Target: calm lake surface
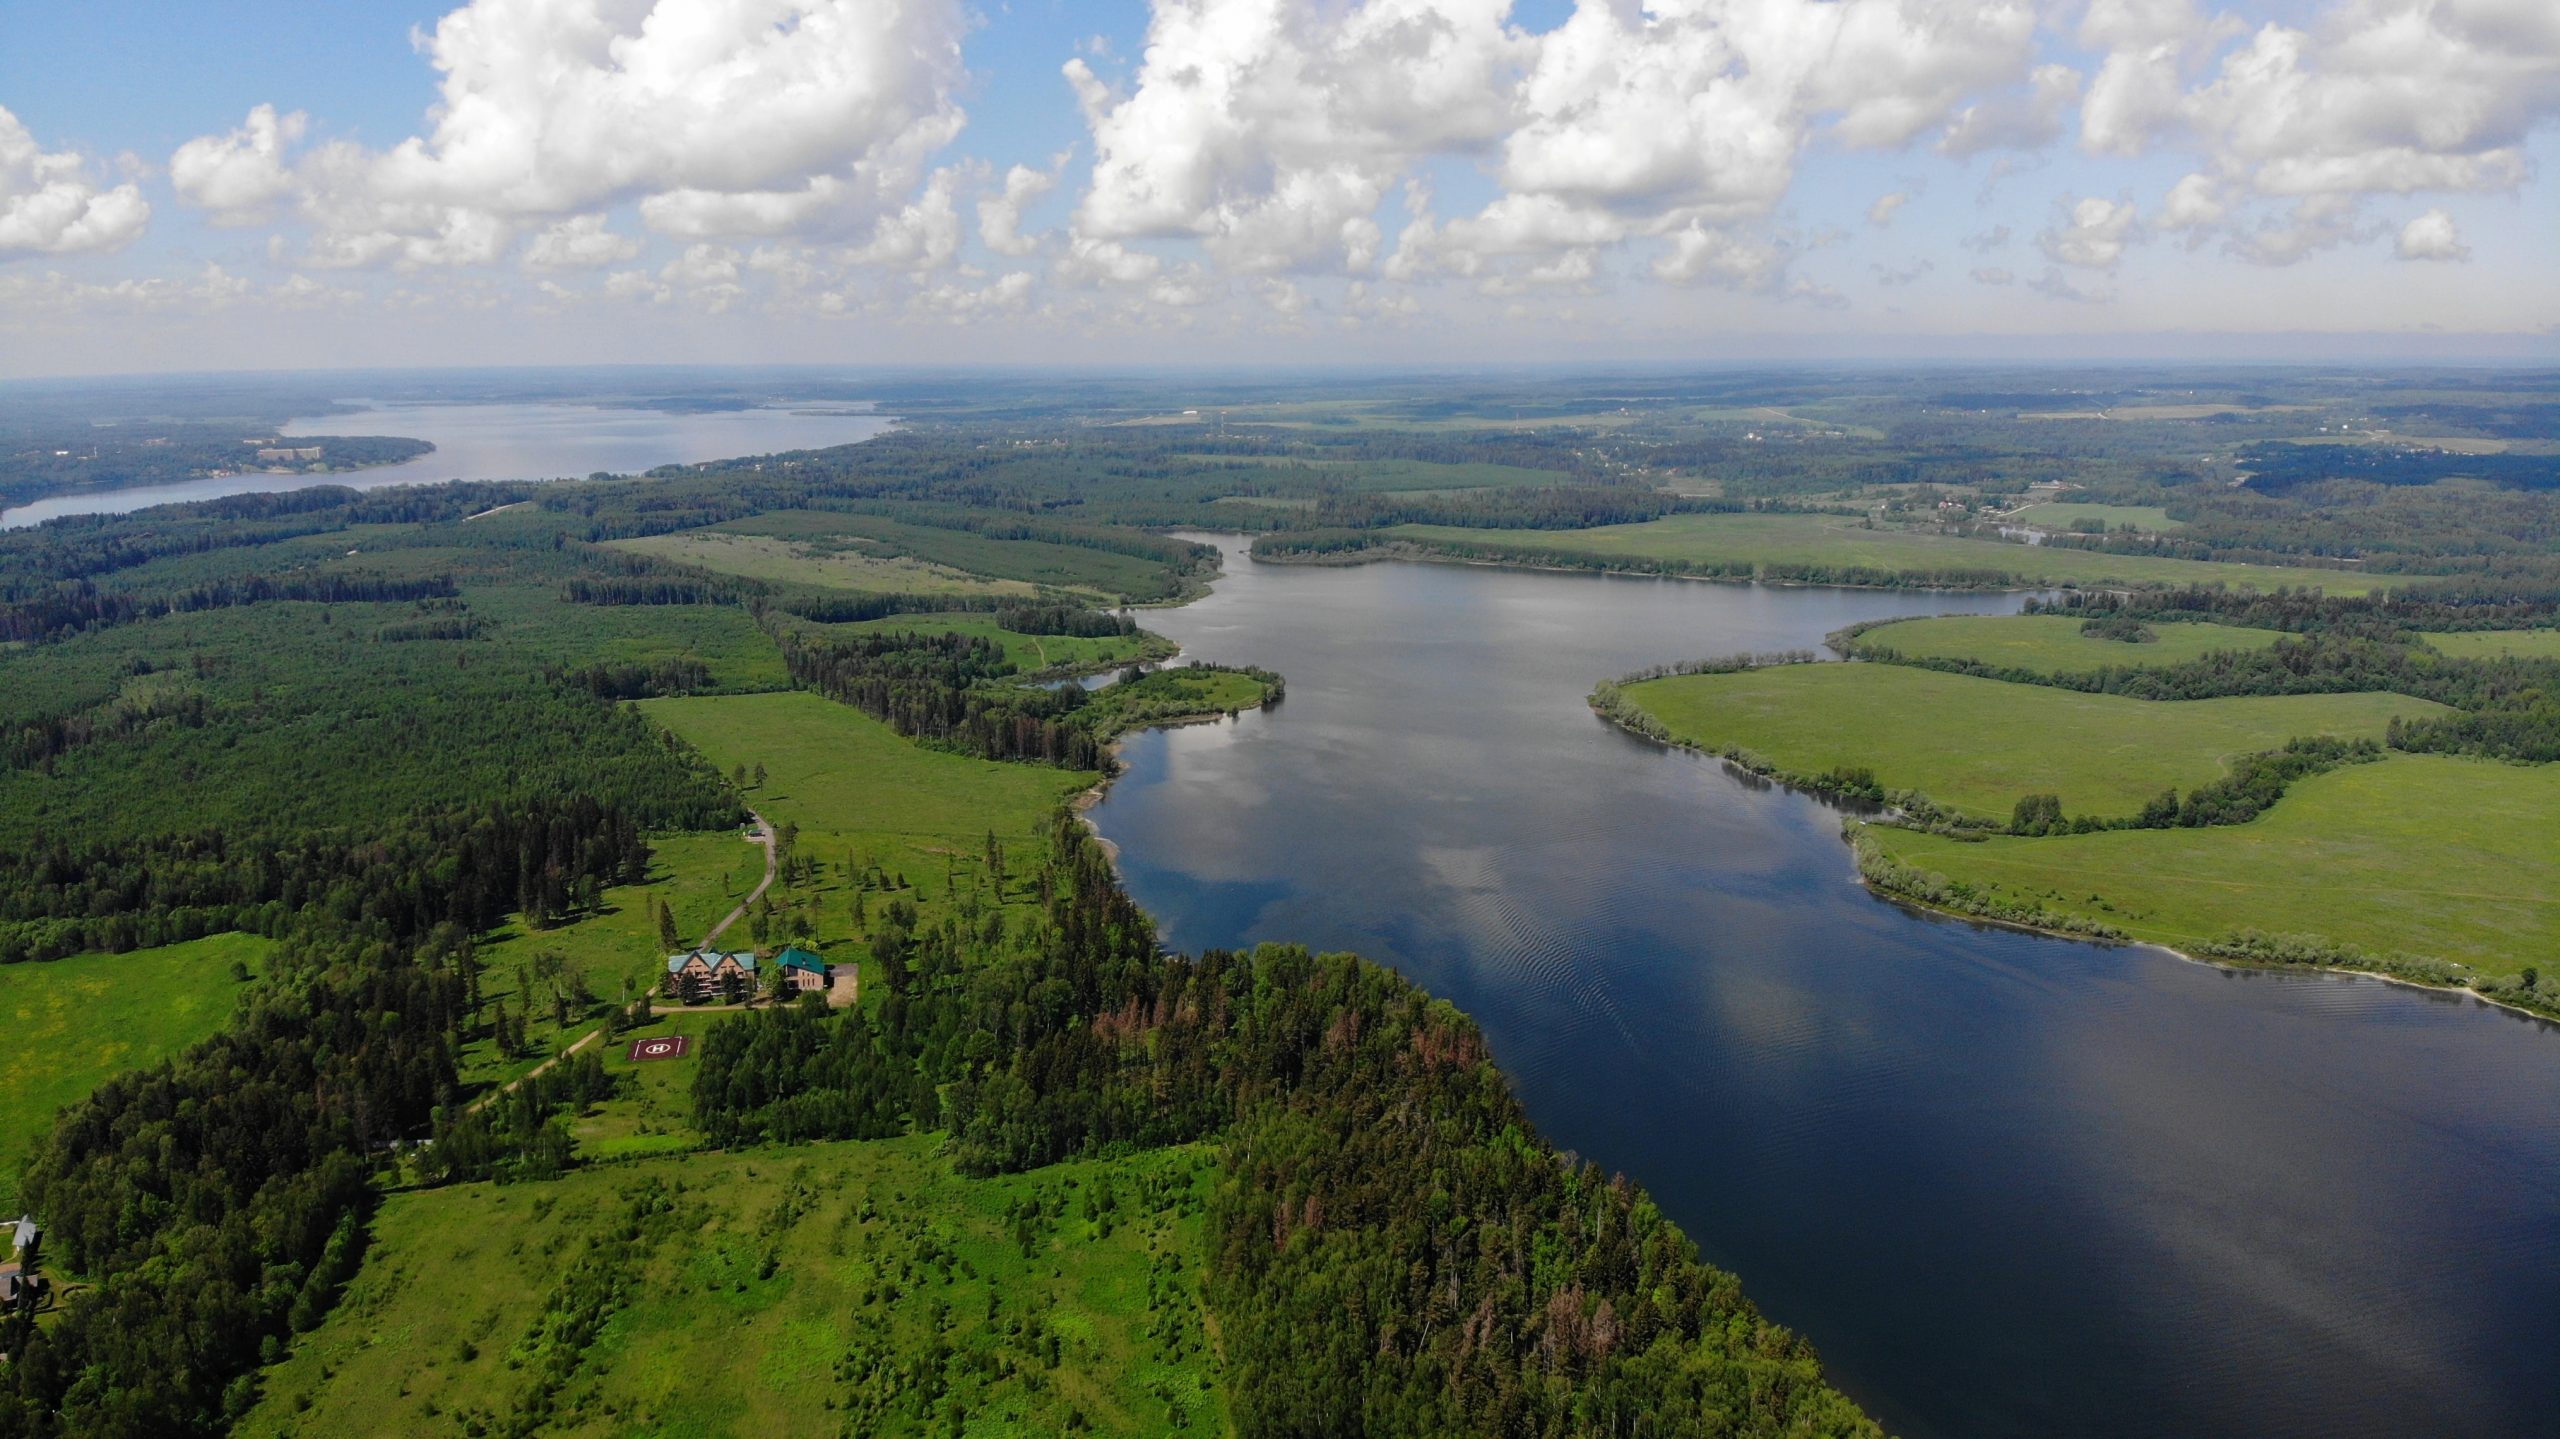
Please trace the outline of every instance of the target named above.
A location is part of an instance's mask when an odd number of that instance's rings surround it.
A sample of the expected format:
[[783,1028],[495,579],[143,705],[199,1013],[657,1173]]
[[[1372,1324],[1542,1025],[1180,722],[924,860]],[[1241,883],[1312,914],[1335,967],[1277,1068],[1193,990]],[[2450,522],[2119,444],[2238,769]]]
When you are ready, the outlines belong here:
[[2229,973],[2151,950],[2070,943],[1906,913],[1859,888],[1834,809],[1617,732],[1583,706],[1591,682],[1647,664],[1745,650],[1811,647],[1846,622],[1885,614],[2010,610],[2016,598],[1764,588],[1410,564],[1324,569],[1255,565],[1225,539],[1228,573],[1208,600],[1145,618],[1199,659],[1261,663],[1286,676],[1287,700],[1269,714],[1132,738],[1127,772],[1093,814],[1137,897],[1185,949],[1287,939],[1384,960],[1475,1015],[1539,1125],[1559,1144],[1637,1178],[1770,1313],[1816,1340],[1835,1381],[1903,1436],[2552,1436],[2560,1421],[2560,1032],[2469,1000],[2339,976]]
[[585,476],[599,470],[632,474],[662,465],[854,443],[878,435],[894,422],[891,417],[839,404],[685,413],[564,403],[377,405],[351,413],[293,421],[282,430],[283,436],[387,435],[429,440],[437,450],[405,463],[327,475],[252,473],[154,486],[57,496],[0,512],[0,528],[15,528],[70,514],[123,513],[156,505],[336,484],[359,490],[460,479],[548,479]]

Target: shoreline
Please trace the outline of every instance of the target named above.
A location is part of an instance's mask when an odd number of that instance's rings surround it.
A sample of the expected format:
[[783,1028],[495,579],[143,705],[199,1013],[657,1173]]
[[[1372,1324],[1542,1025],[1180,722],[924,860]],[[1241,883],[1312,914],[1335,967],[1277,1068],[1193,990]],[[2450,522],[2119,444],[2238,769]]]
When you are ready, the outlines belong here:
[[1829,580],[1816,581],[1761,575],[1722,575],[1672,570],[1573,565],[1465,556],[1403,541],[1385,545],[1304,557],[1252,556],[1259,563],[1326,568],[1348,568],[1373,563],[1404,562],[1457,565],[1538,573],[1575,574],[1789,588],[1842,589],[1880,592],[1906,591],[1959,594],[2006,594],[2064,590],[2123,593],[2137,587],[2121,584],[2031,581],[2011,574],[1997,584],[1864,583]]
[[[1840,838],[1851,855],[1851,871],[1857,884],[1877,900],[1940,918],[2110,948],[2152,949],[2185,962],[2235,973],[2320,973],[2371,980],[2417,990],[2462,997],[2560,1031],[2560,1017],[2462,984],[2432,982],[2393,973],[2377,964],[2296,963],[2194,953],[2165,941],[2143,938],[2098,921],[2086,921],[2098,927],[2090,931],[1950,907],[1875,881],[1867,872],[1868,851],[1858,843],[1857,826],[1874,823],[1845,813]],[[1668,749],[1718,761],[1838,808],[1834,793],[1771,769],[1740,752],[1718,752],[1690,742],[1644,732],[1594,703],[1591,712],[1623,732]]]

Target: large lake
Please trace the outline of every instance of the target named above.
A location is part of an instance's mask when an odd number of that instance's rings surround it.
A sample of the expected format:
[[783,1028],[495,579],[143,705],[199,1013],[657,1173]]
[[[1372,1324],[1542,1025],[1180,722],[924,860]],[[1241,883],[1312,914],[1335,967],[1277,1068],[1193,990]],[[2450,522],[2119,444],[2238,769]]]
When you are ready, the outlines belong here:
[[848,444],[870,438],[891,426],[893,419],[853,405],[813,405],[689,413],[568,403],[530,404],[393,404],[289,423],[285,436],[386,435],[428,440],[435,451],[401,464],[323,475],[254,473],[47,498],[0,512],[0,529],[19,527],[66,515],[128,512],[156,505],[332,485],[360,489],[451,480],[548,479],[585,476],[593,472],[636,473],[667,464]]
[[1859,617],[2012,608],[2016,599],[1779,589],[1409,564],[1327,569],[1254,565],[1225,540],[1228,572],[1205,601],[1145,618],[1202,659],[1263,663],[1286,675],[1287,700],[1271,713],[1132,738],[1126,774],[1093,813],[1136,896],[1182,948],[1287,940],[1370,954],[1471,1011],[1541,1127],[1560,1144],[1637,1178],[1775,1316],[1816,1340],[1834,1380],[1904,1436],[2538,1436],[2560,1428],[2560,1032],[2472,1001],[2344,976],[2225,972],[2154,950],[2077,944],[1908,913],[1859,888],[1834,809],[1617,732],[1582,704],[1592,681],[1646,664],[1744,650],[1807,647]]

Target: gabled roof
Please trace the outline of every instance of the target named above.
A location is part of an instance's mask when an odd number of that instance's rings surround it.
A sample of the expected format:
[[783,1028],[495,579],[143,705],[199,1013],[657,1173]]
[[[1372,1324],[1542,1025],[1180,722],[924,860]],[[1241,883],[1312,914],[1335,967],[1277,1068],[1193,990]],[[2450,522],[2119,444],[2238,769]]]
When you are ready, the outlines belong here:
[[698,958],[707,966],[716,968],[723,959],[734,962],[738,967],[751,971],[758,967],[758,958],[753,951],[731,952],[725,953],[706,950],[696,950],[667,955],[664,966],[668,973],[678,972],[689,962]]
[[821,955],[797,946],[785,948],[777,957],[777,964],[786,969],[797,969],[823,973],[829,967]]

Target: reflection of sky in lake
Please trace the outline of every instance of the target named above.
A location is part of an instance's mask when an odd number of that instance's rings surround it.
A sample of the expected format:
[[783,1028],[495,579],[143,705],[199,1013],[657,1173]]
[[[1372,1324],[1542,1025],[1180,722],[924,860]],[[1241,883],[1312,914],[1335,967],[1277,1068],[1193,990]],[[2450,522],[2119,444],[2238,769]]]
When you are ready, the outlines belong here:
[[257,473],[49,498],[0,512],[0,528],[17,527],[72,513],[124,513],[154,505],[334,485],[363,489],[460,479],[547,479],[585,476],[594,472],[634,473],[664,465],[852,443],[877,435],[893,422],[864,408],[836,405],[683,413],[559,403],[515,404],[389,405],[289,423],[282,432],[285,436],[384,435],[430,440],[438,449],[411,462],[327,475],[281,475]]
[[1861,617],[2014,608],[2015,598],[1779,589],[1402,564],[1343,569],[1257,566],[1236,554],[1211,598],[1145,620],[1204,659],[1265,664],[1287,678],[1287,699],[1271,714],[1131,738],[1127,773],[1093,813],[1137,895],[1182,947],[1287,939],[1387,960],[1477,1016],[1536,1119],[1560,1144],[1636,1176],[1765,1307],[1815,1338],[1838,1380],[1905,1436],[2551,1434],[2560,1429],[2560,1118],[2560,1033],[2461,1001],[2338,976],[2227,973],[2148,950],[2089,946],[1911,914],[1861,891],[1833,809],[1626,736],[1587,712],[1590,683],[1646,664],[1738,651],[1807,647]]

